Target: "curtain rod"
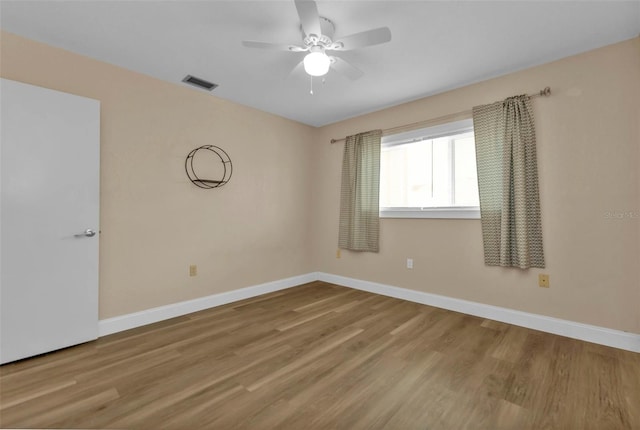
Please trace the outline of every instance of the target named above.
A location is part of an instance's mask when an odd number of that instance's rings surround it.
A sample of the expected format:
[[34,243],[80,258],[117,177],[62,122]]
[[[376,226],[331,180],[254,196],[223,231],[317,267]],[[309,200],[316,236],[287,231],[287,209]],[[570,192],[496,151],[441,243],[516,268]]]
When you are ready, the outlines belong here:
[[[468,110],[459,112],[439,117],[421,121],[385,129],[381,130],[383,135],[394,134],[398,132],[411,130],[431,125],[435,123],[450,122],[468,118],[472,115],[472,110]],[[546,87],[537,93],[528,96],[532,98],[543,96],[550,96],[551,92],[551,87]],[[346,137],[338,139],[331,139],[330,142],[332,144],[346,140]]]

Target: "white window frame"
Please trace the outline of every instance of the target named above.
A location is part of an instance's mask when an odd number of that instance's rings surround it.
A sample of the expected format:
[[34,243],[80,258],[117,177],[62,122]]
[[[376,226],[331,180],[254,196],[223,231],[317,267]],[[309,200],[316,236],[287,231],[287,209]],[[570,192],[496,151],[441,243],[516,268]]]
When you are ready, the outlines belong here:
[[[424,218],[447,219],[480,219],[480,208],[477,206],[458,206],[455,207],[380,207],[379,216],[382,218]],[[391,135],[383,136],[381,144],[387,147],[415,142],[427,139],[432,139],[445,136],[473,131],[473,119],[467,119]],[[452,153],[454,149],[452,145],[450,149]],[[451,191],[455,190],[455,183]]]

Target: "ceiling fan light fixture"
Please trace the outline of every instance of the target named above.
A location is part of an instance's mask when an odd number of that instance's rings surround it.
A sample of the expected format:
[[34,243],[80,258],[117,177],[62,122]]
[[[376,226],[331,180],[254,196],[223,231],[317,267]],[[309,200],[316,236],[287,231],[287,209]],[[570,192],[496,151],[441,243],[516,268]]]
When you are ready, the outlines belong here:
[[305,56],[303,62],[306,73],[312,76],[323,76],[328,73],[330,67],[331,61],[329,57],[321,50],[315,50]]
[[300,31],[302,38],[302,45],[291,45],[254,41],[243,41],[242,45],[249,48],[254,48],[293,52],[306,52],[304,59],[297,64],[293,70],[295,72],[303,68],[307,74],[313,77],[321,77],[327,74],[330,68],[352,80],[358,79],[363,75],[361,71],[339,56],[329,56],[324,52],[339,51],[348,51],[381,44],[391,41],[391,32],[388,27],[381,27],[344,36],[339,40],[333,41],[335,27],[333,22],[325,17],[319,15],[316,0],[294,0],[300,23]]

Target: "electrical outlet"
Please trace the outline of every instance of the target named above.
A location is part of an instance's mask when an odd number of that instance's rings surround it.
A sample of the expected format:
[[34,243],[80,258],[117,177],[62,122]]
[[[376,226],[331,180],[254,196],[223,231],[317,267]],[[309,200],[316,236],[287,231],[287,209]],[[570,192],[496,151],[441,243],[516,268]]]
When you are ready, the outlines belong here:
[[197,276],[197,265],[190,265],[189,268],[189,276],[193,277],[196,276]]
[[338,248],[336,252],[336,258],[339,259],[341,258],[341,249]]
[[549,279],[549,275],[547,274],[539,274],[539,287],[548,288],[550,287]]
[[413,269],[413,259],[411,258],[407,258],[406,265],[407,269]]

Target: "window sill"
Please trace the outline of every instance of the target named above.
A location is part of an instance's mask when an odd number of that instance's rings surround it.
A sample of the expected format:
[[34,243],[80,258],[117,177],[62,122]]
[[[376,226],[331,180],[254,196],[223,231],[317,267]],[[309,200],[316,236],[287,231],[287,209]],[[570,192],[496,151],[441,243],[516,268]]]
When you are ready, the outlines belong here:
[[381,208],[379,214],[380,218],[419,218],[442,219],[480,219],[480,209],[476,207],[448,207],[446,208]]

